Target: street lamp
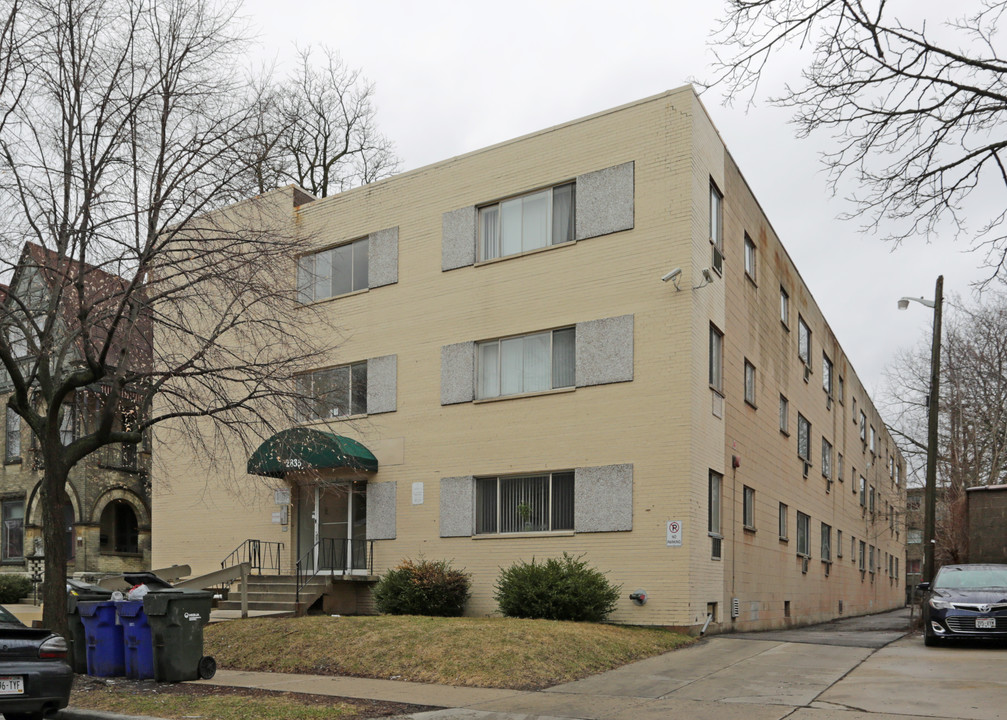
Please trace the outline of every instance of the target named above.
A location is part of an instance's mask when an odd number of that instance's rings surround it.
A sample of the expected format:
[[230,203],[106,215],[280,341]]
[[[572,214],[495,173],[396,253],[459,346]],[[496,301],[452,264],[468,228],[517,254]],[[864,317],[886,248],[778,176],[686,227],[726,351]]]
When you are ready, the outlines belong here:
[[899,310],[906,310],[911,300],[934,310],[931,364],[931,376],[928,409],[928,431],[925,491],[924,544],[924,566],[923,581],[932,582],[934,575],[936,476],[939,393],[941,326],[943,275],[937,277],[934,300],[903,297],[898,302]]

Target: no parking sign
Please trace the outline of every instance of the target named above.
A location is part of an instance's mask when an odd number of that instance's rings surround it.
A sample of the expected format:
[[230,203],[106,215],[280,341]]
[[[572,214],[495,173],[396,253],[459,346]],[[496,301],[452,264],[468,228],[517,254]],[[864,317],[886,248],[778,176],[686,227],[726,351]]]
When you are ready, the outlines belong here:
[[666,547],[682,547],[682,522],[673,520],[667,522],[666,533]]

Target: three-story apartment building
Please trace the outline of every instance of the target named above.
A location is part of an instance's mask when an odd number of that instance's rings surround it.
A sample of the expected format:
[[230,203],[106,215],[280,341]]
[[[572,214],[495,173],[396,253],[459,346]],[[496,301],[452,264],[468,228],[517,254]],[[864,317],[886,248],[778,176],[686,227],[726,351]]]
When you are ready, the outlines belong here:
[[[281,573],[297,564],[335,567],[345,582],[343,610],[367,611],[368,581],[404,558],[448,559],[473,575],[470,615],[494,613],[493,587],[500,569],[520,560],[579,554],[623,587],[616,622],[747,630],[810,622],[899,606],[905,599],[899,565],[906,543],[894,509],[904,507],[904,461],[842,349],[691,87],[685,87],[320,200],[290,187],[267,195],[291,231],[310,239],[314,249],[291,263],[290,284],[306,312],[322,312],[339,331],[338,348],[328,362],[295,380],[310,400],[301,423],[270,438],[223,484],[159,429],[155,446],[153,564],[189,563],[195,572],[211,570],[248,537],[283,544]],[[647,594],[643,605],[628,598],[637,589]]]

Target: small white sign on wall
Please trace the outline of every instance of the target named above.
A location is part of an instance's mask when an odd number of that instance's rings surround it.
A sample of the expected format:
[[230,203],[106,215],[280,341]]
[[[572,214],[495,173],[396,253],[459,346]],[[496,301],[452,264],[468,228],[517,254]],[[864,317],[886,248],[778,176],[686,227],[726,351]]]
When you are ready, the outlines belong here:
[[683,543],[682,536],[682,525],[681,521],[672,520],[666,523],[666,547],[681,547]]
[[417,505],[423,504],[424,500],[424,482],[414,482],[412,485],[412,504]]

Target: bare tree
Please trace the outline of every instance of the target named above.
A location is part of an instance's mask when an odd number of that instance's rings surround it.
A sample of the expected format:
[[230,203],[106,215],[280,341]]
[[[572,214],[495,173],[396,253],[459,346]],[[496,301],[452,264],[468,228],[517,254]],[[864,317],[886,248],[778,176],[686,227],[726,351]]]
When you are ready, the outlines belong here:
[[391,142],[378,131],[373,97],[374,87],[362,77],[359,70],[348,68],[336,52],[322,47],[322,63],[316,63],[314,50],[307,48],[298,52],[298,65],[287,81],[274,88],[273,94],[264,101],[262,116],[268,119],[261,132],[264,165],[263,178],[280,177],[296,183],[319,198],[389,176],[397,170],[398,164]]
[[717,58],[714,80],[706,84],[721,86],[729,102],[740,97],[751,103],[773,56],[799,48],[810,53],[798,84],[788,85],[771,102],[792,108],[800,137],[822,130],[832,136],[833,148],[824,155],[834,189],[848,175],[854,182],[854,214],[865,219],[869,228],[883,226],[888,238],[898,243],[911,236],[933,237],[941,228],[950,227],[959,235],[969,232],[973,248],[981,253],[993,275],[1002,271],[1007,261],[1007,201],[1007,169],[1002,156],[1007,143],[1007,65],[997,27],[1007,5],[1006,0],[982,0],[963,16],[933,28],[919,17],[906,14],[923,12],[912,3],[902,5],[902,16],[884,0],[728,0],[726,14],[712,38]]
[[[220,433],[233,433],[250,444],[288,417],[294,390],[291,375],[312,363],[326,348],[318,347],[311,317],[295,307],[293,289],[295,240],[284,228],[296,195],[291,188],[221,208],[247,195],[249,170],[244,150],[256,130],[257,108],[237,66],[245,46],[233,23],[233,6],[212,0],[14,0],[0,38],[0,211],[4,224],[0,258],[9,285],[0,308],[0,357],[10,395],[7,404],[33,432],[44,465],[41,496],[46,559],[44,623],[55,630],[66,630],[66,548],[63,536],[62,502],[69,469],[104,445],[140,443],[152,424],[170,422],[197,446],[212,447]],[[60,433],[74,396],[93,397],[94,415],[75,439]]]
[[[1007,294],[991,291],[983,301],[974,305],[964,305],[958,297],[945,304],[938,447],[937,556],[946,563],[967,557],[967,533],[963,523],[966,488],[1007,483]],[[929,342],[900,354],[887,372],[887,411],[892,418],[891,431],[900,440],[909,463],[918,470],[926,461],[927,411],[930,353]]]

